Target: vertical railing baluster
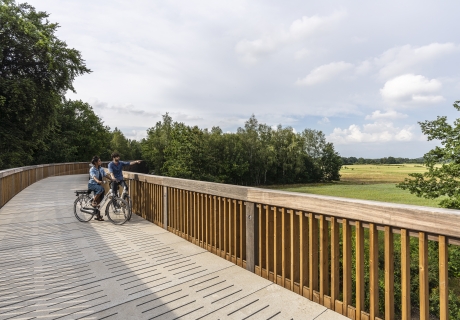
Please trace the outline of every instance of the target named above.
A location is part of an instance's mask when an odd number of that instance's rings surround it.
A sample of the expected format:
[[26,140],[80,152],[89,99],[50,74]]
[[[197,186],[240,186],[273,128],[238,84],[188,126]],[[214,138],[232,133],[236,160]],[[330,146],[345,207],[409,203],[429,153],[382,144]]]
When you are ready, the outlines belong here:
[[259,217],[258,222],[258,226],[259,230],[258,234],[258,238],[259,252],[258,250],[259,257],[258,261],[259,265],[259,269],[260,271],[259,275],[263,277],[263,268],[267,269],[266,267],[265,252],[266,248],[265,235],[265,215],[263,215],[263,206],[259,204],[258,204],[256,208],[258,212]]
[[286,238],[287,231],[285,217],[285,209],[280,207],[279,212],[281,216],[281,284],[284,288],[285,286],[286,276],[288,265],[286,247],[287,243]]
[[243,201],[238,201],[239,207],[239,233],[238,231],[239,239],[239,257],[240,259],[238,265],[243,268],[243,260],[245,259],[244,254],[244,249],[246,245],[246,235],[244,227],[246,219],[245,218],[244,206]]
[[291,281],[291,290],[296,292],[296,293],[300,294],[300,283],[298,290],[295,284],[300,282],[300,259],[299,261],[300,253],[300,243],[299,224],[295,222],[297,217],[295,211],[290,209],[290,225],[291,235],[290,239],[291,249],[291,267],[290,271]]
[[232,213],[234,225],[233,226],[233,243],[234,245],[233,249],[234,255],[234,259],[231,261],[235,264],[237,264],[238,260],[237,261],[238,255],[238,251],[239,245],[238,240],[238,224],[239,220],[237,201],[233,199],[233,213]]
[[328,229],[328,225],[326,219],[324,215],[320,215],[319,220],[319,229],[320,245],[319,251],[320,260],[319,265],[320,269],[319,276],[320,280],[319,281],[319,303],[324,305],[324,296],[327,292],[327,279],[329,274],[328,243],[328,238],[329,234]]
[[356,234],[356,318],[361,320],[361,312],[364,311],[364,250],[364,229],[361,221],[356,221],[356,228],[355,226]]
[[379,306],[379,252],[378,231],[376,225],[371,223],[369,226],[369,247],[370,270],[369,274],[370,276],[369,280],[370,286],[370,319],[373,320],[378,316]]
[[420,320],[429,320],[429,288],[428,265],[428,235],[424,232],[419,232],[419,274],[420,296]]
[[333,310],[337,309],[335,305],[336,301],[339,297],[339,285],[340,281],[339,274],[339,264],[340,260],[339,249],[339,225],[336,217],[331,217],[331,309]]
[[309,231],[308,223],[308,219],[302,211],[298,211],[297,213],[299,217],[299,222],[300,244],[300,293],[302,296],[309,297],[309,292],[308,294],[306,289],[309,284],[309,244],[308,229]]
[[440,312],[440,320],[446,320],[449,318],[448,293],[448,248],[447,237],[440,235],[438,240],[439,242],[439,278]]
[[314,291],[318,289],[318,221],[313,213],[309,213],[309,290],[310,300],[314,301]]
[[401,291],[402,313],[402,320],[411,320],[410,288],[410,240],[409,231],[406,229],[401,229]]
[[265,207],[264,205],[266,220],[266,245],[267,243],[266,249],[266,253],[267,275],[267,279],[271,280],[270,279],[270,272],[274,271],[273,263],[274,259],[273,252],[274,251],[273,246],[273,231],[272,231],[274,224],[273,219],[274,219],[273,215],[270,214],[270,209],[268,205],[266,205]]
[[212,196],[213,205],[212,203],[213,211],[213,225],[214,229],[213,230],[213,243],[214,251],[213,253],[217,254],[218,243],[217,245],[218,230],[217,225],[218,225],[218,221],[216,205],[216,196]]
[[394,320],[394,237],[392,229],[390,226],[385,226],[385,320]]
[[227,257],[228,249],[228,218],[227,207],[228,207],[226,198],[224,198],[222,199],[223,203],[223,210],[224,228],[224,234],[223,245],[225,258]]
[[343,219],[342,225],[343,247],[343,309],[342,314],[346,316],[348,315],[348,308],[351,304],[352,300],[352,272],[351,249],[351,228],[347,219]]
[[[163,228],[166,230],[168,230],[168,187],[164,186],[163,189]],[[136,184],[137,186],[137,182],[136,180]],[[136,193],[137,195],[137,192]]]

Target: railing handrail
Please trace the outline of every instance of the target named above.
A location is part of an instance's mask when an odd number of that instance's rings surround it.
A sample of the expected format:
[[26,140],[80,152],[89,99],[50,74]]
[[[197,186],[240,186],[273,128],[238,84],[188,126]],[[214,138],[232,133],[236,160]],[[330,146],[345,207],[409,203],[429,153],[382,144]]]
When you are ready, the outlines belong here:
[[57,163],[43,164],[27,166],[20,167],[7,169],[3,170],[0,170],[0,178],[8,176],[13,174],[32,169],[39,168],[49,167],[57,165],[65,165],[84,164],[89,162],[67,162],[65,163]]
[[288,207],[294,210],[304,211],[371,223],[443,235],[459,238],[460,222],[460,210],[391,203],[375,201],[336,197],[266,189],[201,181],[159,176],[137,173],[125,172],[126,177],[137,180],[189,191],[204,193],[216,196],[225,197],[256,203],[261,203],[272,206]]

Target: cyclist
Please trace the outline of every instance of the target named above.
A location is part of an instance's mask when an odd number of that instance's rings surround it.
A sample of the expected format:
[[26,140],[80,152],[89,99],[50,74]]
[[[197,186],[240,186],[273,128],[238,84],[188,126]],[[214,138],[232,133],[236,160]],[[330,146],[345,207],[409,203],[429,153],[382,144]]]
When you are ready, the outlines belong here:
[[[101,166],[102,162],[98,156],[94,156],[90,162],[94,165],[90,169],[90,179],[88,183],[88,189],[95,192],[95,196],[91,205],[96,208],[104,197],[104,189],[101,185],[104,177],[108,178],[109,180],[113,180],[107,176],[104,170]],[[105,221],[99,214],[95,219],[99,221]]]
[[108,166],[108,170],[111,175],[113,183],[112,184],[112,192],[115,196],[116,195],[118,190],[119,185],[120,185],[128,190],[128,187],[126,183],[123,179],[123,175],[122,170],[123,166],[138,164],[141,162],[139,160],[130,162],[120,161],[120,157],[119,153],[115,152],[111,155],[112,159],[112,163],[111,161]]

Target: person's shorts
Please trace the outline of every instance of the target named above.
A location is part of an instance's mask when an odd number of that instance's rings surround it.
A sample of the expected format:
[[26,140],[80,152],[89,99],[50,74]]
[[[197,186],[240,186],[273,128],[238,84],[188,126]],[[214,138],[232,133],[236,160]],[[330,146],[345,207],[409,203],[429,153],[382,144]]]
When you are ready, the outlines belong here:
[[97,184],[88,184],[88,189],[92,191],[94,191],[95,195],[97,195],[104,192],[104,189],[101,185]]

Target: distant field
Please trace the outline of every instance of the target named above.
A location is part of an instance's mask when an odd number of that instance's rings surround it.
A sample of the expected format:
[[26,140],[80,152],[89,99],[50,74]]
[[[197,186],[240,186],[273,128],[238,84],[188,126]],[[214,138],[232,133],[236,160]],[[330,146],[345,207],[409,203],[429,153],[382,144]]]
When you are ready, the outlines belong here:
[[348,182],[353,184],[372,183],[398,183],[403,181],[407,178],[409,173],[422,173],[426,171],[425,167],[419,164],[401,164],[397,165],[349,165],[343,166],[340,172],[342,182]]
[[419,198],[411,194],[407,191],[396,188],[396,184],[403,181],[407,178],[409,173],[421,173],[427,171],[424,166],[417,164],[402,164],[398,165],[347,165],[342,167],[341,174],[341,182],[318,184],[296,185],[276,186],[271,188],[280,190],[341,197],[388,202],[395,203],[437,207],[440,200],[434,200]]

